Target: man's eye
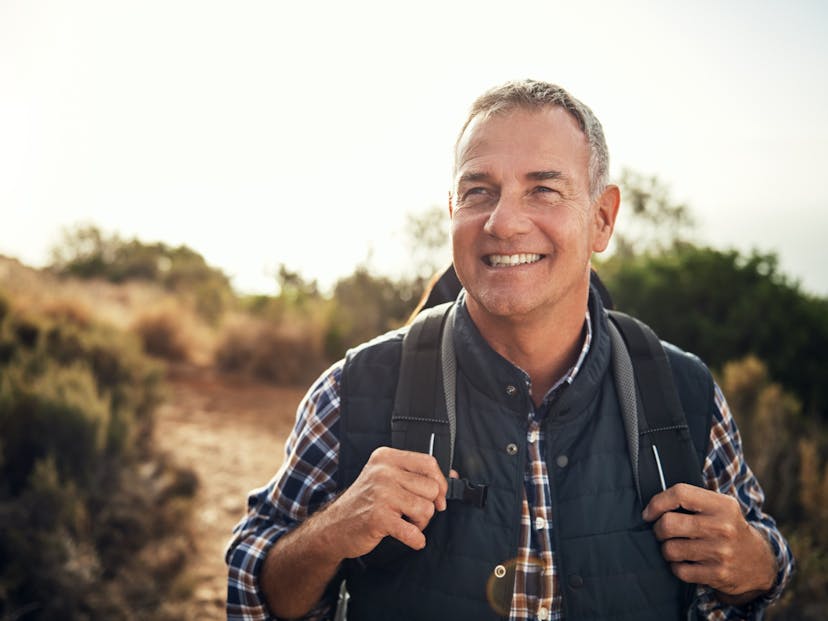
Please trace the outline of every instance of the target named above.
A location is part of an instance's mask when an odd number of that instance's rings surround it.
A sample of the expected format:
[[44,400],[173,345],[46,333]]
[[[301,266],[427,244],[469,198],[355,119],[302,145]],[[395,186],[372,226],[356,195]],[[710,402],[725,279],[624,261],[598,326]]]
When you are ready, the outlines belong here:
[[462,199],[465,200],[473,198],[478,198],[484,196],[488,193],[487,189],[483,187],[474,187],[465,191],[462,195]]
[[534,191],[537,193],[559,193],[555,190],[546,186],[537,186]]

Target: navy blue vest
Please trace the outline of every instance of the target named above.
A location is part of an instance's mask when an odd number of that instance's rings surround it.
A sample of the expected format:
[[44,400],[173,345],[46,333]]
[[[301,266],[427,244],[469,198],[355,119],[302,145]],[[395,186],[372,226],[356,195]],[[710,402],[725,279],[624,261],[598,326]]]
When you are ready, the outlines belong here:
[[[507,618],[519,538],[524,471],[527,465],[527,424],[532,405],[523,373],[488,347],[461,304],[453,327],[458,365],[457,384],[457,431],[454,466],[465,479],[489,485],[487,504],[483,509],[455,502],[434,517],[425,532],[427,544],[423,551],[411,551],[383,568],[348,562],[344,573],[350,594],[349,621],[372,619],[453,619],[483,620]],[[590,294],[590,310],[593,323],[593,340],[589,353],[573,384],[562,391],[543,423],[547,466],[549,471],[555,560],[566,621],[607,619],[660,621],[684,618],[687,588],[668,570],[650,525],[642,520],[610,365],[610,344],[605,313],[596,295]],[[353,483],[375,447],[390,445],[390,419],[400,362],[402,333],[397,331],[350,352],[342,374],[341,397],[339,485],[344,488]],[[699,360],[668,345],[667,353],[701,464],[708,449],[709,424],[715,407],[711,374]]]

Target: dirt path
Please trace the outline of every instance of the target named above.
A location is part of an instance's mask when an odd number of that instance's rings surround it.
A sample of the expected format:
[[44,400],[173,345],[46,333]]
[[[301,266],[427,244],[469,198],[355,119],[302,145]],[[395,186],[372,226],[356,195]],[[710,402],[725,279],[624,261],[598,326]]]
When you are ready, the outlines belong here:
[[194,583],[192,608],[187,618],[203,620],[225,619],[226,574],[223,553],[233,527],[243,514],[248,490],[266,484],[281,463],[284,441],[292,427],[296,408],[303,395],[304,389],[274,387],[239,378],[229,378],[209,371],[190,368],[174,368],[169,373],[169,398],[157,413],[156,439],[161,449],[174,455],[179,464],[195,469],[201,483],[197,498],[193,524],[198,542],[197,555],[191,564]]

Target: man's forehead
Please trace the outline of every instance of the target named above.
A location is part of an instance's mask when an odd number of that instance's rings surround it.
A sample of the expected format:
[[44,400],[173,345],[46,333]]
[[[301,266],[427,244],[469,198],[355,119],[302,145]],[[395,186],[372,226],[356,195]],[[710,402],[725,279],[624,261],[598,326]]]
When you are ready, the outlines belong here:
[[478,115],[471,120],[458,140],[455,153],[455,175],[462,169],[482,164],[476,160],[494,152],[504,153],[511,152],[514,156],[536,162],[529,166],[535,170],[545,170],[544,157],[565,155],[567,159],[576,158],[588,162],[589,148],[587,139],[575,118],[561,106],[546,106],[542,108],[514,108]]

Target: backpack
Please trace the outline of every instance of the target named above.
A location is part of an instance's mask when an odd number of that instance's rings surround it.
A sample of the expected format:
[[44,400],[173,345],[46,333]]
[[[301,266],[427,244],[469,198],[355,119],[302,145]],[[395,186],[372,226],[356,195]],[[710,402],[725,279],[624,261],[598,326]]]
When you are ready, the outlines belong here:
[[[659,338],[645,323],[618,311],[608,310],[611,345],[611,364],[624,425],[636,490],[643,510],[653,496],[680,482],[703,487],[701,468],[674,382],[668,358]],[[456,367],[451,330],[445,328],[451,325],[455,298],[461,287],[452,265],[439,278],[435,278],[409,321],[410,327],[403,339],[401,363],[391,420],[392,447],[431,454],[435,457],[449,484],[446,499],[483,508],[486,502],[487,485],[462,478],[449,478],[453,457],[456,427],[455,398]],[[391,537],[385,537],[372,552],[356,561],[358,565],[384,565],[397,559],[408,551],[408,547]],[[349,595],[344,580],[340,585],[336,621],[346,620]],[[606,308],[613,308],[609,292],[593,270],[590,281]],[[688,602],[692,599],[693,585],[687,587]]]
[[[624,424],[635,485],[642,508],[658,493],[679,482],[702,486],[701,469],[682,407],[674,383],[667,355],[655,333],[642,322],[621,312],[610,310],[608,314],[612,347],[612,369]],[[449,476],[452,463],[456,429],[455,402],[456,369],[451,334],[445,327],[450,321],[453,305],[449,302],[424,310],[417,315],[404,338],[399,378],[391,420],[392,446],[399,449],[426,452],[435,456],[445,476]],[[462,479],[449,479],[447,498],[482,507],[486,499],[486,485]]]

